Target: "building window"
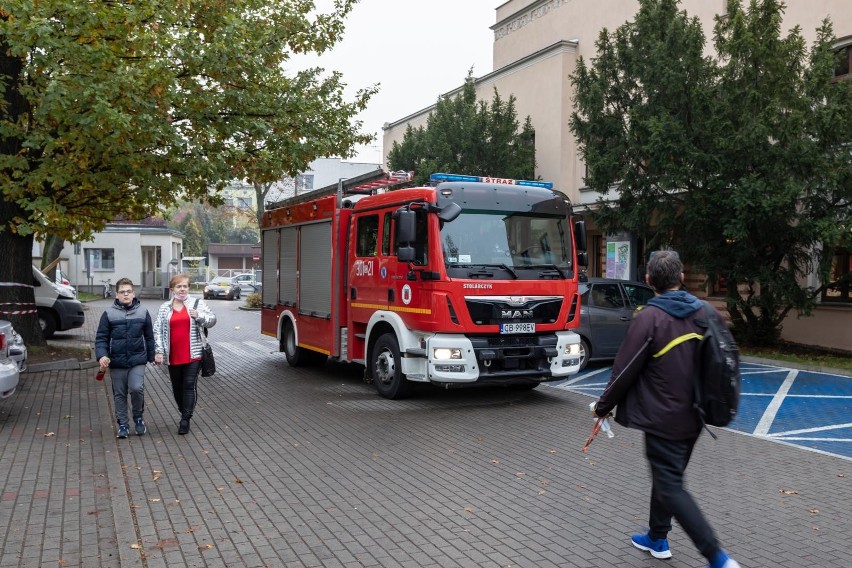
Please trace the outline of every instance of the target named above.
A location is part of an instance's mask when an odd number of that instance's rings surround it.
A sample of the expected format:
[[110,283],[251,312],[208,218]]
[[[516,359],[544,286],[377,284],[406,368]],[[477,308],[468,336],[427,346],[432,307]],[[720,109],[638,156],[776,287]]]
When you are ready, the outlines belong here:
[[246,210],[250,209],[251,205],[251,199],[242,197],[238,198],[237,199],[237,208],[240,210]]
[[295,184],[296,186],[296,193],[302,193],[308,191],[314,190],[314,174],[302,174],[296,176]]
[[114,249],[85,249],[85,256],[88,269],[92,271],[114,271],[115,267]]
[[376,256],[377,252],[377,248],[379,221],[378,215],[370,215],[358,218],[357,225],[357,247],[356,254],[360,257],[369,257]]
[[847,45],[836,51],[837,57],[835,65],[835,71],[834,73],[835,77],[848,79],[850,75],[850,70],[852,67],[852,45]]
[[822,302],[827,302],[852,303],[852,252],[846,249],[838,248],[835,251],[829,278],[831,283],[838,283],[838,284],[823,291],[822,298]]

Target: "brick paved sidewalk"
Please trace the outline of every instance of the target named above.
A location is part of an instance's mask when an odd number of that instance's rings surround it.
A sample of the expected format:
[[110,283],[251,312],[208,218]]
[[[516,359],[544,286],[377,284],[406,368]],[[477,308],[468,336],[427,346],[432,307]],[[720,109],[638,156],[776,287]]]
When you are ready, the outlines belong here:
[[[270,341],[257,334],[256,314],[238,314],[231,304],[216,303],[220,322],[213,331],[219,374],[201,382],[199,404],[190,435],[177,436],[177,416],[164,367],[150,368],[146,380],[146,436],[115,440],[109,384],[96,382],[91,369],[27,373],[16,395],[0,403],[0,457],[7,473],[0,489],[0,566],[216,566],[369,566],[638,567],[697,568],[706,565],[677,526],[671,535],[674,558],[663,563],[629,546],[628,534],[645,526],[649,484],[639,433],[617,428],[615,439],[598,438],[586,455],[578,451],[591,425],[585,397],[555,389],[455,391],[422,390],[410,401],[386,401],[361,382],[358,368],[331,364],[318,369],[289,369]],[[849,567],[852,462],[724,431],[716,442],[703,436],[687,473],[690,487],[727,547],[745,567]]]

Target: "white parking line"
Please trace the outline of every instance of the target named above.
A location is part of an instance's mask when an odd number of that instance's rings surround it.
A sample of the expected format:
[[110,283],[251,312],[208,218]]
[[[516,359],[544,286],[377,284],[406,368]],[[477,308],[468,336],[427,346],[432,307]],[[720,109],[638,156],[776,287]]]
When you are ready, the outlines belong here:
[[784,432],[778,432],[768,435],[770,436],[779,437],[783,437],[814,432],[820,432],[839,429],[852,428],[852,423],[845,424],[841,424],[810,428],[806,429],[792,430]]
[[757,436],[767,436],[773,422],[787,394],[792,386],[795,379],[799,372],[798,370],[790,370],[786,378],[765,410],[763,415],[752,433]]

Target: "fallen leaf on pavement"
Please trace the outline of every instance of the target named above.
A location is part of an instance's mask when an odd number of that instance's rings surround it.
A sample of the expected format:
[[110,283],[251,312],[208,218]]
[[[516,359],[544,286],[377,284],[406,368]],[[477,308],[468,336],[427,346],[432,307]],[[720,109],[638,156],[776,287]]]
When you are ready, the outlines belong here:
[[48,432],[44,434],[44,437],[51,437],[55,436],[55,433],[53,432]]
[[799,491],[787,489],[780,489],[779,492],[783,494],[790,495],[797,495]]
[[160,477],[163,471],[153,470],[153,480],[158,480]]

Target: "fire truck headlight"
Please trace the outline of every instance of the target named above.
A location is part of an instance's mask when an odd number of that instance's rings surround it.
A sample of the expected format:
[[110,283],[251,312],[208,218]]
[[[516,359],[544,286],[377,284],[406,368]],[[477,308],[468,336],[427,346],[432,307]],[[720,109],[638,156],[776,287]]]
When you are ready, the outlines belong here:
[[581,347],[580,344],[571,344],[566,346],[564,356],[570,356],[574,355],[575,356],[580,354]]
[[457,348],[433,348],[433,358],[437,360],[451,360],[455,359],[458,360],[462,358],[461,349]]

